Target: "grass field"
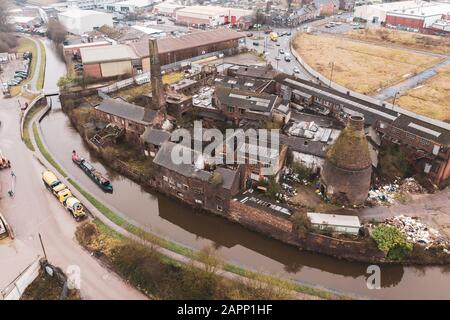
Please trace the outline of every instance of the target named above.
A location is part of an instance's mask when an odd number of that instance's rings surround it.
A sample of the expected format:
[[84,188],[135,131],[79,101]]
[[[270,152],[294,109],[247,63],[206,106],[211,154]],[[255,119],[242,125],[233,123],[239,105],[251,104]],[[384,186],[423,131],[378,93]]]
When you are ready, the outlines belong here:
[[375,29],[353,30],[345,35],[351,38],[385,44],[394,44],[414,49],[429,51],[439,53],[450,54],[450,38],[429,35],[425,35],[411,32],[381,28],[379,29]]
[[436,119],[450,123],[450,65],[440,67],[437,74],[420,85],[405,92],[404,94],[397,98],[396,103],[402,107],[411,111]]
[[361,43],[346,39],[322,35],[314,35],[302,33],[296,36],[293,43],[294,48],[310,66],[328,78],[330,78],[332,66],[334,63],[333,69],[332,80],[342,85],[355,91],[367,94],[371,94],[375,93],[377,89],[390,86],[418,73],[439,62],[442,58],[413,53],[405,50],[388,48],[378,45]]

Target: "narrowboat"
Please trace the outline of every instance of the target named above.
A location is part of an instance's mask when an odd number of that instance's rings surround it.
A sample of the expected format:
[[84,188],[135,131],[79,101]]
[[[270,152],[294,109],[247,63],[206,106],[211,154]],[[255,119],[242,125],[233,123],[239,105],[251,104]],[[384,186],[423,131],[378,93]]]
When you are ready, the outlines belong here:
[[83,158],[78,156],[75,150],[72,153],[72,161],[82,169],[103,191],[108,192],[113,192],[113,187],[110,181],[94,168],[88,161]]

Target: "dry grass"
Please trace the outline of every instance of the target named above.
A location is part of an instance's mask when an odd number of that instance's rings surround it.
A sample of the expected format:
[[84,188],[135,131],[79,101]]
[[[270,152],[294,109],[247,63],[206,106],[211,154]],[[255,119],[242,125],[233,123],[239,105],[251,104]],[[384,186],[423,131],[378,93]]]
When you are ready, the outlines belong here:
[[450,65],[446,65],[438,69],[438,73],[424,82],[420,85],[407,91],[395,101],[397,104],[406,109],[429,117],[450,123]]
[[331,73],[331,65],[334,64],[332,80],[342,85],[355,91],[367,94],[374,93],[377,89],[390,86],[418,73],[439,62],[441,59],[437,57],[433,57],[422,54],[416,54],[400,49],[394,49],[372,44],[366,44],[330,36],[305,34],[301,33],[294,39],[294,47],[310,66],[325,76],[329,78]]
[[348,37],[361,40],[375,42],[385,44],[394,44],[414,49],[424,50],[439,53],[450,54],[450,38],[428,35],[419,34],[405,31],[386,29],[374,29],[354,30],[346,34]]
[[[146,83],[146,84],[135,86],[128,87],[113,93],[112,95],[115,97],[118,96],[125,98],[129,102],[133,101],[133,99],[137,97],[151,92],[151,83]],[[173,72],[162,75],[162,80],[164,84],[172,84],[184,78],[183,72]]]

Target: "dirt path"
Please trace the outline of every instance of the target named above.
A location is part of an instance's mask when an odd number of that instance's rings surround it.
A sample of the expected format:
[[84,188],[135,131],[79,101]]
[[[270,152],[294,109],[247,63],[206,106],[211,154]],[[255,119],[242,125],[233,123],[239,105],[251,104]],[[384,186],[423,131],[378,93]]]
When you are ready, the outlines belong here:
[[361,219],[367,221],[372,219],[381,220],[397,215],[416,216],[420,217],[425,222],[439,229],[450,237],[450,187],[430,195],[428,194],[414,195],[412,200],[405,204],[396,204],[389,206],[383,206],[371,208],[366,208],[360,211],[359,216]]

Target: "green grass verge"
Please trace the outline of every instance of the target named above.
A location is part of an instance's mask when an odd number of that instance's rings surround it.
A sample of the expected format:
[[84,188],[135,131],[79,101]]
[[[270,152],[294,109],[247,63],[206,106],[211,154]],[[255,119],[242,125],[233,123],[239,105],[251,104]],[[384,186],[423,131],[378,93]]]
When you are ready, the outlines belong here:
[[64,177],[67,177],[67,174],[65,172],[52,157],[45,148],[40,137],[37,127],[36,123],[33,123],[32,128],[33,126],[33,132],[36,143],[38,147],[38,148],[46,160]]
[[289,281],[284,280],[279,278],[267,275],[263,275],[255,272],[244,269],[235,265],[229,264],[225,264],[223,267],[224,270],[230,272],[243,276],[247,278],[254,279],[284,288],[285,289],[295,291],[297,292],[319,297],[328,300],[335,299],[344,300],[352,300],[353,298],[348,296],[335,294],[331,292],[317,288],[310,287],[299,284]]
[[115,224],[123,228],[129,232],[143,239],[158,245],[164,248],[182,255],[190,257],[194,256],[195,254],[194,250],[185,247],[165,239],[160,238],[155,235],[145,231],[133,225],[128,223],[127,221],[105,205],[84,189],[72,179],[68,178],[68,181],[88,200],[91,204],[111,221]]
[[[135,226],[130,224],[81,187],[69,177],[68,181],[97,209],[110,220],[127,231],[143,239],[169,250],[191,258],[196,258],[197,255],[195,251],[165,239],[160,238]],[[294,283],[274,277],[259,274],[255,272],[249,271],[231,264],[225,264],[223,270],[230,272],[249,278],[258,280],[279,286],[286,289],[326,299],[352,299],[349,297],[336,295],[327,291],[315,288],[309,287]],[[98,219],[94,219],[94,222],[101,231],[114,238],[123,240],[125,237],[103,223]]]
[[45,107],[41,105],[38,106],[34,105],[28,112],[24,120],[23,127],[23,138],[22,138],[25,144],[31,151],[35,151],[35,150],[30,138],[29,125],[30,120],[40,111]]
[[36,89],[39,90],[43,89],[44,85],[45,78],[46,60],[46,51],[43,42],[38,40],[39,46],[41,53],[41,62],[40,66],[37,80],[36,85]]

